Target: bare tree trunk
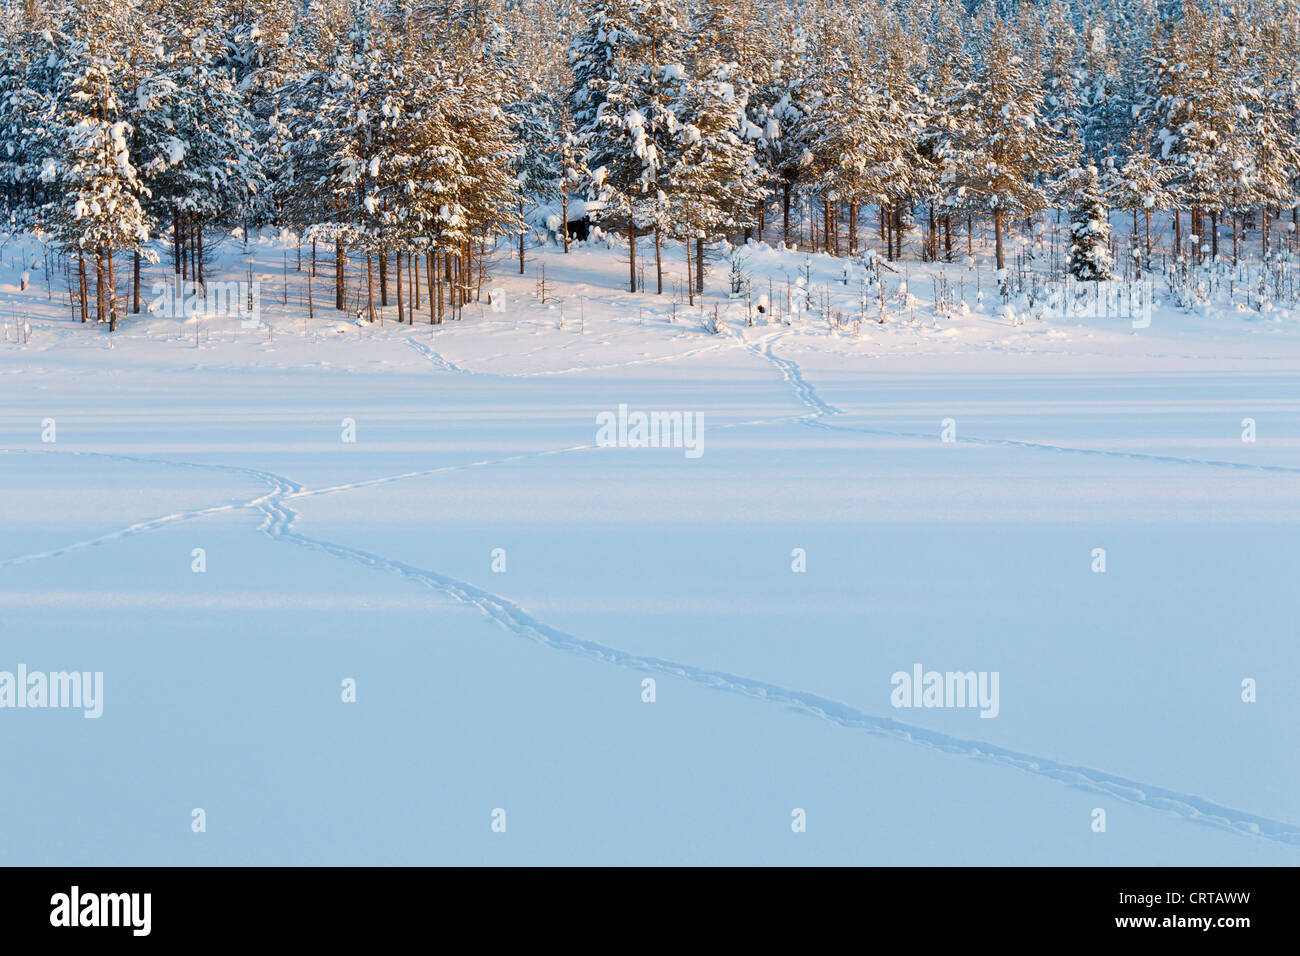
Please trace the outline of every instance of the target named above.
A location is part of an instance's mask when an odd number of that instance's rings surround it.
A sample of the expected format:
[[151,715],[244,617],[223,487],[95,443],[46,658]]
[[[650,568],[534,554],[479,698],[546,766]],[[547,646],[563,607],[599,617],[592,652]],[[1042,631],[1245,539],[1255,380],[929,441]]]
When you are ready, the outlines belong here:
[[374,324],[375,318],[375,311],[373,273],[373,258],[371,253],[367,252],[366,256],[367,270],[367,294],[369,321]]
[[690,237],[686,237],[683,243],[686,253],[686,282],[688,294],[688,303],[693,306],[694,302],[694,283],[692,277],[692,263],[691,244]]
[[140,313],[140,282],[141,266],[140,267],[141,258],[138,248],[133,254],[133,299],[132,310],[134,314]]
[[1003,239],[1003,215],[1001,207],[995,207],[993,215],[995,234],[995,255],[996,267],[999,271],[1005,268],[1004,248]]
[[431,308],[434,307],[434,301],[436,297],[436,306],[437,324],[441,324],[444,310],[445,297],[444,288],[441,278],[436,278],[438,274],[438,266],[440,262],[441,253],[434,253],[433,264],[430,268],[430,281],[437,293],[431,291]]
[[569,202],[567,189],[561,190],[562,220],[561,229],[564,253],[568,254],[570,250],[570,237],[568,229],[568,216]]
[[336,273],[335,277],[336,309],[340,311],[346,311],[344,266],[345,258],[343,244],[336,240],[335,245]]
[[395,275],[396,299],[399,324],[403,324],[405,320],[403,307],[402,284],[402,256],[399,249],[395,257]]
[[381,307],[387,307],[389,304],[387,251],[382,246],[378,252],[380,303]]
[[435,303],[435,271],[433,263],[433,253],[427,252],[425,257],[426,271],[426,281],[428,285],[428,297],[431,325],[436,324]]
[[630,282],[629,287],[629,291],[634,293],[637,291],[636,286],[636,240],[635,227],[629,224],[627,231],[629,247]]
[[108,303],[110,322],[109,329],[110,333],[116,330],[117,317],[116,304],[117,306],[113,250],[109,248],[106,255],[108,290]]
[[657,286],[657,295],[663,295],[662,247],[662,240],[660,228],[656,224],[654,232],[655,258]]
[[81,322],[86,324],[87,320],[88,302],[86,271],[84,257],[84,251],[79,248],[78,255],[79,291],[81,318]]
[[792,184],[787,181],[783,183],[782,205],[783,219],[783,242],[788,245],[790,236],[790,216]]
[[96,248],[95,261],[96,283],[97,315],[97,322],[105,322],[105,297],[104,293],[105,277],[104,251],[102,246]]
[[858,231],[858,206],[856,201],[850,203],[849,208],[849,225],[848,250],[850,255],[855,255],[857,251]]
[[[451,251],[449,250],[442,253],[442,268],[446,285],[445,293],[440,283],[440,302],[444,302],[453,312],[454,319],[455,299],[455,293]],[[440,318],[443,312],[440,308]]]
[[445,254],[448,272],[447,301],[453,322],[457,317],[457,311],[459,304],[459,289],[458,285],[459,265],[459,251],[455,254],[449,249]]
[[196,274],[198,283],[202,286],[204,282],[203,253],[203,243],[201,222],[196,218],[195,226]]
[[697,237],[695,241],[696,247],[695,263],[696,271],[696,289],[698,294],[703,295],[704,291],[704,277],[705,273],[704,266],[705,259],[704,252],[704,243],[705,241],[703,237]]
[[[521,229],[518,242],[519,268],[520,275],[525,275],[525,231]],[[524,205],[521,199],[518,207],[521,221],[524,213]]]
[[[412,290],[413,302],[411,306],[412,312],[420,308],[421,304],[421,292],[419,270],[419,256],[414,253],[408,253],[408,265],[412,278]],[[409,323],[413,325],[413,314]]]

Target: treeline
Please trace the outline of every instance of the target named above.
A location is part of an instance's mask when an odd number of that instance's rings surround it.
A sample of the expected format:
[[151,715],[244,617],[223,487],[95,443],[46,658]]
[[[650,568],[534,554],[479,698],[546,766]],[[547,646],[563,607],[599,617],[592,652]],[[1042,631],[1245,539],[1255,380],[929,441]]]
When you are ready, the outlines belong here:
[[951,258],[979,223],[992,227],[997,268],[1005,267],[1004,237],[1049,207],[1075,207],[1075,275],[1104,278],[1109,211],[1123,209],[1144,222],[1148,255],[1153,212],[1172,222],[1175,255],[1218,255],[1219,224],[1231,223],[1235,256],[1242,222],[1261,228],[1263,253],[1284,212],[1295,222],[1300,173],[1300,13],[1294,0],[1172,5],[1140,0],[1008,5],[947,0],[812,0],[784,5],[752,0],[142,0],[25,0],[0,24],[0,186],[11,227],[41,232],[75,260],[83,320],[93,275],[97,318],[116,323],[115,253],[133,256],[132,309],[139,311],[139,264],[169,250],[177,274],[202,280],[204,228],[273,224],[329,249],[336,262],[335,306],[344,309],[347,263],[363,256],[370,312],[394,290],[407,322],[422,271],[432,323],[478,294],[487,243],[516,236],[522,272],[529,208],[544,204],[567,251],[570,206],[628,243],[631,289],[636,290],[638,240],[650,241],[660,293],[665,240],[682,243],[692,294],[703,287],[705,242],[722,236],[791,237],[792,219],[803,209],[813,246],[833,254],[855,254],[866,241],[892,259],[910,236],[928,259]]

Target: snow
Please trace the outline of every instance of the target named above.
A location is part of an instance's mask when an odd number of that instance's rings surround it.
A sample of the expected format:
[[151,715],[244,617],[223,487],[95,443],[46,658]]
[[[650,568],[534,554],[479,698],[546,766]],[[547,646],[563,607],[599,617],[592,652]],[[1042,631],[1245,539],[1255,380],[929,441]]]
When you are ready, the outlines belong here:
[[[103,717],[34,710],[0,712],[6,767],[22,768],[0,792],[7,862],[132,863],[855,863],[1294,864],[1300,840],[1293,730],[1300,718],[1294,550],[1300,513],[1300,329],[1294,309],[1240,313],[1215,299],[1193,314],[1162,303],[1142,330],[1122,317],[1007,316],[990,270],[902,261],[886,272],[886,319],[833,328],[820,313],[787,314],[785,289],[810,269],[810,298],[852,315],[861,293],[840,259],[752,244],[744,261],[762,316],[727,295],[725,250],[716,250],[702,303],[626,293],[626,255],[594,244],[530,249],[524,276],[503,241],[487,286],[503,289],[505,312],[472,304],[461,320],[430,327],[424,301],[413,325],[354,323],[332,308],[331,256],[322,254],[310,320],[295,250],[259,235],[221,242],[212,276],[260,281],[263,325],[127,314],[116,332],[71,321],[61,272],[47,286],[36,242],[14,236],[0,252],[0,606],[6,653],[0,667],[104,672]],[[892,673],[924,668],[1000,673],[1000,711],[891,707]],[[597,416],[621,407],[700,415],[705,451],[597,446]],[[952,316],[932,308],[939,275],[963,286]],[[1259,703],[1241,702],[1242,679],[1259,681]],[[558,302],[536,300],[540,265]],[[192,808],[206,809],[208,833],[189,831]],[[665,242],[665,262],[680,271],[685,250]],[[791,833],[792,809],[807,810],[808,832]],[[507,834],[489,831],[496,807],[508,811]],[[357,703],[339,700],[344,679],[357,680]],[[170,273],[145,263],[144,290]],[[1107,833],[1089,828],[1096,807],[1108,811]],[[1243,418],[1257,422],[1258,440],[1242,442]],[[44,419],[57,422],[57,442],[41,442]],[[1106,549],[1106,573],[1090,570],[1097,547]],[[205,549],[206,572],[191,571],[194,548]],[[716,306],[725,332],[704,330]]]

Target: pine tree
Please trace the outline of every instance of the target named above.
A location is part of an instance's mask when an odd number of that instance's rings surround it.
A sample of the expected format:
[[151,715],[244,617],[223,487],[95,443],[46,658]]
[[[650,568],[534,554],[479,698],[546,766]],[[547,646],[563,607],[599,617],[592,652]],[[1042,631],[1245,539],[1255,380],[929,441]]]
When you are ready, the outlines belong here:
[[1044,185],[1045,178],[1071,162],[1071,148],[1042,118],[1042,93],[1037,78],[1027,71],[1024,59],[1016,52],[1015,38],[1005,23],[994,16],[974,81],[961,92],[963,169],[956,174],[959,186],[991,213],[994,227],[997,270],[1005,269],[1004,231],[1008,217],[1032,213],[1046,207],[1052,198]]
[[[625,233],[629,243],[630,291],[637,291],[636,240],[639,235],[654,234],[657,238],[671,225],[667,197],[660,177],[682,125],[673,108],[684,100],[688,81],[684,66],[683,35],[675,15],[663,0],[631,0],[628,10],[637,27],[630,41],[621,33],[615,55],[604,61],[608,76],[596,86],[602,100],[593,113],[586,112],[590,100],[580,100],[580,114],[589,117],[581,132],[588,149],[586,164],[590,171],[588,212],[599,221]],[[662,292],[662,271],[658,290]]]
[[1071,216],[1070,272],[1077,279],[1084,281],[1106,280],[1112,278],[1113,260],[1110,248],[1110,225],[1097,168],[1088,165],[1079,177],[1075,203]]
[[67,0],[43,35],[44,58],[35,57],[24,119],[26,131],[42,128],[40,136],[25,136],[29,162],[39,167],[40,190],[35,198],[34,221],[58,240],[64,249],[93,256],[96,281],[97,318],[115,331],[118,316],[114,252],[140,250],[149,240],[148,220],[141,202],[148,195],[132,157],[131,144],[134,130],[121,94],[131,58],[130,7],[124,2],[91,3],[86,0]]

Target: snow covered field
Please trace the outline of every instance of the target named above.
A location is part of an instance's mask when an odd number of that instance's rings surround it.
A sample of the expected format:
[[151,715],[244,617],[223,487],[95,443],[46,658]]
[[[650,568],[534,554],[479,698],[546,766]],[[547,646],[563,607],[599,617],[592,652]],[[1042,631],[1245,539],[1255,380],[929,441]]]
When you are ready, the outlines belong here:
[[[988,271],[900,263],[887,320],[832,328],[818,311],[776,325],[724,296],[726,263],[715,264],[703,307],[626,291],[626,260],[604,248],[532,251],[523,277],[501,249],[487,285],[505,293],[453,323],[361,323],[330,308],[331,277],[317,277],[310,321],[293,253],[265,236],[249,244],[264,324],[127,315],[116,333],[72,321],[61,273],[47,285],[31,240],[5,243],[0,301],[0,670],[103,672],[103,716],[33,708],[0,710],[0,862],[21,864],[472,863],[1296,864],[1300,859],[1297,549],[1300,542],[1300,315],[1156,307],[1149,324],[1002,308]],[[620,408],[696,415],[703,449],[599,447],[597,416]],[[996,717],[972,707],[896,707],[894,674],[926,671],[998,674]],[[761,248],[750,256],[754,297],[801,277],[853,312],[856,286],[837,285],[843,261]],[[935,316],[935,276],[960,282],[967,309]],[[222,278],[247,278],[248,259],[235,238],[222,247]],[[537,268],[545,263],[551,302],[537,301]],[[724,331],[703,329],[717,304]]]

